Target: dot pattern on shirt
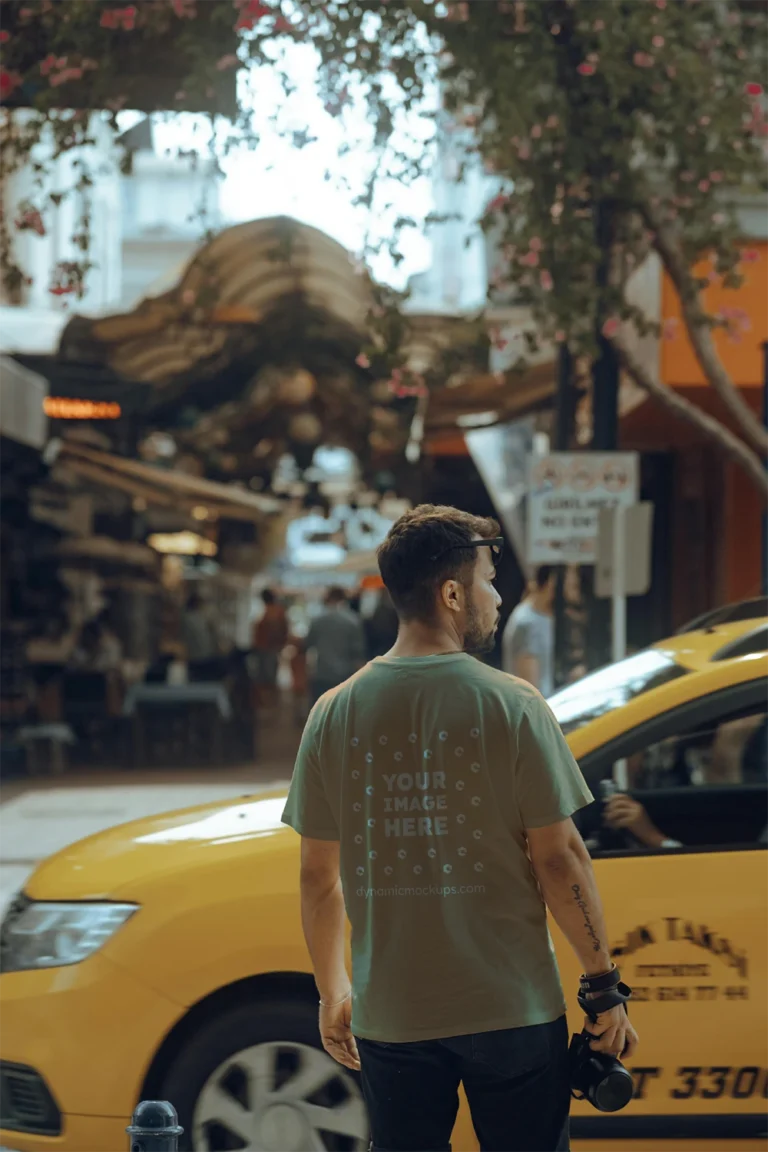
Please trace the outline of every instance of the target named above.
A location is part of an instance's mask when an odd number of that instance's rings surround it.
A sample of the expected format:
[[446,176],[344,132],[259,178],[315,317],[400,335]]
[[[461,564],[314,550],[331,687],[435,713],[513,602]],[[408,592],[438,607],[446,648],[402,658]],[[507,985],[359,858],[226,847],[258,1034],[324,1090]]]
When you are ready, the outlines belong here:
[[[460,775],[456,778],[457,773],[470,772],[476,776],[482,772],[481,759],[472,759],[469,764],[456,764],[466,756],[465,746],[458,742],[462,733],[442,729],[436,734],[441,758],[452,754],[453,766],[445,769],[454,783],[454,792],[460,794],[451,804],[449,819],[459,826],[465,825],[470,814],[473,818],[470,828],[477,852],[483,836],[482,828],[475,826],[481,815],[478,810],[482,805],[482,796],[475,794],[469,798],[468,811],[456,810],[457,803],[463,807],[468,801],[460,795],[466,791],[466,780]],[[484,862],[472,858],[470,851],[464,844],[452,850],[449,844],[426,847],[422,839],[416,837],[408,848],[402,847],[397,850],[397,859],[401,861],[412,860],[409,866],[413,875],[421,876],[425,869],[424,860],[436,861],[439,857],[438,867],[443,875],[451,876],[461,861],[460,872],[470,865],[475,874],[484,871]],[[373,743],[378,746],[379,752],[367,751],[364,758],[367,769],[363,772],[355,766],[349,775],[359,789],[361,778],[377,781],[380,774],[386,779],[388,771],[390,781],[394,779],[386,764],[387,754],[398,764],[403,764],[406,755],[400,749],[387,753],[388,735],[383,734],[373,737]],[[377,819],[371,812],[380,810],[371,806],[379,802],[384,788],[377,789],[374,783],[365,783],[364,788],[366,825],[369,830],[377,828]],[[363,877],[366,873],[371,884],[375,883],[375,865],[380,853],[369,847],[363,852],[363,862],[356,865],[356,874]],[[425,772],[414,765],[413,770],[400,774],[397,779],[411,780],[426,776]],[[420,754],[421,761],[431,761],[434,757],[433,748],[423,747]],[[362,754],[360,737],[354,736],[349,743],[353,750],[360,749],[354,756]],[[476,743],[482,734],[479,727],[469,729],[469,738]],[[395,870],[391,864],[381,867],[380,875],[391,877]],[[363,804],[355,799],[351,807],[356,814],[363,811]],[[410,745],[419,744],[418,733],[409,733],[408,740]],[[358,834],[354,838],[355,845],[364,846],[363,835]],[[455,862],[445,856],[455,852]],[[441,790],[440,795],[449,796],[448,791]],[[418,784],[419,789],[427,786]],[[465,740],[468,733],[464,730]]]

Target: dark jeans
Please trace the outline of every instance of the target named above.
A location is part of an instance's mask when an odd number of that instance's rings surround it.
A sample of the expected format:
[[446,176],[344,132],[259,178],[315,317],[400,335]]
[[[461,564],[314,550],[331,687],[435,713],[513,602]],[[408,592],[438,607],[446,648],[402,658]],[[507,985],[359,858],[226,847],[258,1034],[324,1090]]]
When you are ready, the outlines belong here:
[[450,1138],[457,1114],[459,1085],[463,1082],[481,1152],[567,1152],[570,1095],[568,1053],[568,1032],[565,1016],[551,1023],[422,1042],[386,1043],[357,1039],[362,1068],[362,1087],[370,1119],[373,1152],[450,1152]]

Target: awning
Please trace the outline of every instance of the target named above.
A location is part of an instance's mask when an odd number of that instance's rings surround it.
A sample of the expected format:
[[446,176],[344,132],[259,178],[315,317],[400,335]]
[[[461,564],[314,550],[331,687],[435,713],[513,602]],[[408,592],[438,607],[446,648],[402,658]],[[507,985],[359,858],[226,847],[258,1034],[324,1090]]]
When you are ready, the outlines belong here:
[[145,499],[148,504],[171,505],[185,512],[202,505],[213,515],[229,519],[259,521],[283,510],[284,506],[277,498],[247,491],[234,485],[227,485],[182,473],[157,468],[118,456],[74,442],[64,441],[57,461],[89,482],[118,489],[130,495]]
[[231,334],[243,326],[254,328],[268,324],[283,300],[292,307],[298,299],[309,309],[326,316],[329,324],[361,339],[365,331],[370,298],[366,279],[343,246],[317,229],[283,216],[258,220],[227,228],[199,250],[173,288],[159,297],[145,299],[130,313],[94,319],[74,317],[62,335],[60,355],[65,360],[87,359],[106,365],[125,378],[162,387],[194,375],[206,365],[228,359],[226,346]]

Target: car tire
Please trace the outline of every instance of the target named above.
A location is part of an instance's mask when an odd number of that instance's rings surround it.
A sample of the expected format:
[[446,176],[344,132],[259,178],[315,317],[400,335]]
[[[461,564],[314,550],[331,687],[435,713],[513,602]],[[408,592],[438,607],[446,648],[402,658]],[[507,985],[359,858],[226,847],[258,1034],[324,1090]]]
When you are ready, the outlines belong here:
[[251,999],[225,1010],[203,1023],[176,1057],[164,1077],[161,1097],[174,1104],[184,1131],[179,1147],[186,1152],[301,1152],[324,1146],[334,1152],[358,1152],[368,1147],[368,1127],[358,1077],[329,1057],[320,1044],[315,1005],[299,1000],[268,1001]]

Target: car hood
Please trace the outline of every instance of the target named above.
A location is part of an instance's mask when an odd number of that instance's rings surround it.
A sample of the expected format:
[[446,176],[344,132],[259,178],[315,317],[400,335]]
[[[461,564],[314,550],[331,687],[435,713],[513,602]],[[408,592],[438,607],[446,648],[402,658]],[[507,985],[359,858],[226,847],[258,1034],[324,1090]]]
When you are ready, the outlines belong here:
[[286,790],[275,790],[252,797],[216,802],[145,818],[119,825],[75,843],[52,856],[38,867],[24,887],[32,899],[65,900],[104,899],[128,892],[134,894],[147,880],[171,873],[192,873],[196,867],[209,867],[247,856],[251,860],[268,846],[273,852],[278,840],[284,843],[286,851],[296,851],[297,839],[281,821],[286,795]]

